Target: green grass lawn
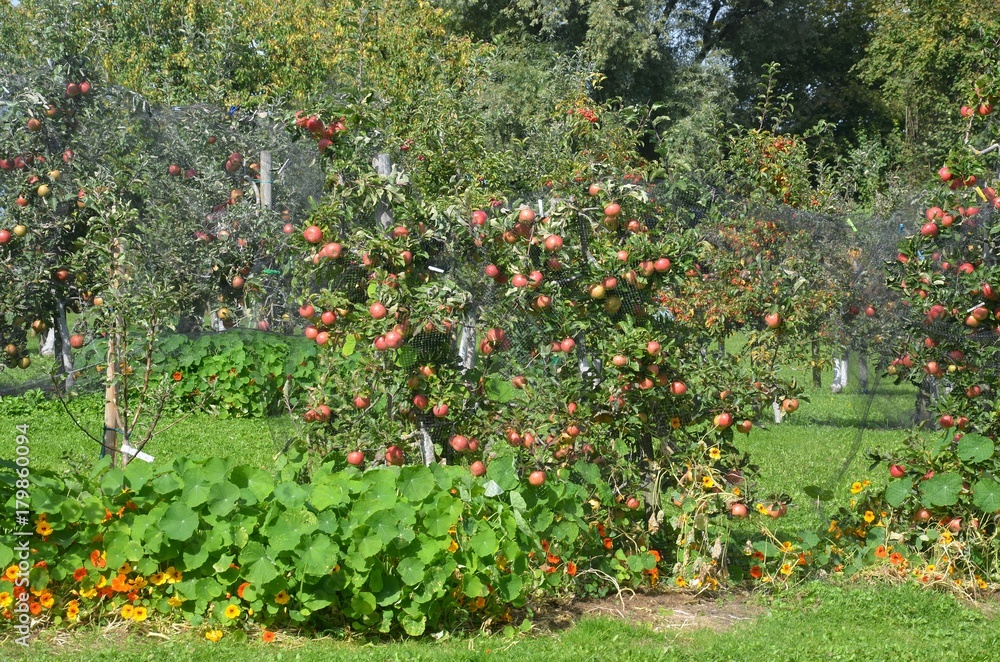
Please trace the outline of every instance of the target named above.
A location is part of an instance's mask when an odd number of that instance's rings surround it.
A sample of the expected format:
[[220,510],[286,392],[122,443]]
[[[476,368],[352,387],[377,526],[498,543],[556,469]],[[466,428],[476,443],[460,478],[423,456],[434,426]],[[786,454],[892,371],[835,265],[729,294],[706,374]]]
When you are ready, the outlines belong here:
[[26,650],[8,641],[0,645],[0,657],[11,660],[70,659],[85,661],[194,660],[263,661],[392,660],[427,661],[449,660],[546,661],[615,660],[621,661],[672,660],[796,661],[819,660],[994,660],[1000,658],[1000,621],[991,609],[964,603],[954,598],[910,585],[844,587],[815,582],[779,594],[744,597],[741,604],[723,599],[715,607],[721,611],[740,611],[749,605],[756,617],[724,630],[699,627],[698,621],[687,623],[671,613],[652,614],[644,620],[584,616],[565,629],[541,628],[523,635],[459,635],[403,641],[342,641],[334,639],[303,639],[280,634],[277,643],[264,644],[228,634],[218,644],[209,642],[196,630],[169,631],[149,636],[155,625],[143,631],[85,628],[68,635],[44,633]]

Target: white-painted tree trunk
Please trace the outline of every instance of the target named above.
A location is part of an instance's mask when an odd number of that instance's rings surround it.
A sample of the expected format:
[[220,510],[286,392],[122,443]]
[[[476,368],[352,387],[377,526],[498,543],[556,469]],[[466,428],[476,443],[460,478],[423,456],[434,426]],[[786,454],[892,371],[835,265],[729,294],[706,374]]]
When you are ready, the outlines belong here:
[[39,352],[41,356],[47,357],[51,357],[55,356],[55,333],[53,328],[49,328],[45,340],[41,343]]
[[785,412],[782,410],[780,405],[776,399],[775,399],[772,404],[773,413],[774,417],[774,422],[778,424],[782,423]]
[[840,394],[847,385],[848,380],[849,362],[848,360],[849,356],[847,351],[845,350],[842,356],[833,358],[834,370],[834,377],[831,386],[831,392]]

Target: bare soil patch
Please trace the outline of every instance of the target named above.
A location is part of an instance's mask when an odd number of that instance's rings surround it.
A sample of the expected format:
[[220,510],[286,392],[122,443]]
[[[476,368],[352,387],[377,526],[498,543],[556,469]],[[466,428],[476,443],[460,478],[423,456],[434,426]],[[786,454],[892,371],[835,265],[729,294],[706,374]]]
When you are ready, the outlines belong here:
[[626,594],[598,599],[578,600],[537,610],[536,622],[543,627],[558,629],[569,627],[579,619],[590,616],[604,616],[648,624],[655,632],[689,630],[707,628],[716,631],[723,631],[739,624],[750,622],[766,611],[765,607],[751,603],[747,593],[733,592],[718,596],[712,596],[678,592]]

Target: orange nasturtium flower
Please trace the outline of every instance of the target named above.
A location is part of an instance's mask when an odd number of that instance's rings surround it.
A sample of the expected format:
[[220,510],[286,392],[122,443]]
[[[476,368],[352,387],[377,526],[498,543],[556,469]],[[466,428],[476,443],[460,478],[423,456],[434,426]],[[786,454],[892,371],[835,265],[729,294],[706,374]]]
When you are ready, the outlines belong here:
[[78,582],[83,580],[88,574],[86,567],[80,567],[74,571],[74,580]]
[[5,570],[4,577],[7,580],[12,582],[18,578],[19,574],[19,569],[17,565],[11,565]]
[[175,371],[172,376],[174,381],[181,381],[183,377],[183,374],[179,371]]
[[42,606],[39,602],[32,601],[29,605],[29,610],[32,615],[39,615],[42,610]]
[[46,609],[50,609],[53,605],[55,601],[54,597],[51,593],[47,591],[43,591],[39,598],[40,605]]
[[95,549],[91,552],[90,559],[91,563],[97,568],[105,568],[106,566],[105,554],[100,551]]
[[79,605],[76,600],[72,600],[67,604],[66,611],[66,616],[68,620],[76,620],[79,614]]
[[606,537],[603,541],[603,544],[606,549],[612,549],[613,545],[613,543],[611,539]]
[[242,599],[243,598],[244,590],[251,585],[250,584],[249,582],[243,582],[237,589],[237,594],[240,599]]
[[661,557],[660,553],[656,550],[649,550],[649,554],[653,556],[657,564],[661,561]]
[[878,558],[883,559],[888,557],[888,551],[884,545],[878,545],[875,550],[875,557]]
[[262,636],[262,641],[265,643],[270,643],[274,641],[276,637],[276,632],[264,630]]
[[565,566],[565,571],[567,575],[571,576],[575,576],[577,573],[577,567],[575,563],[571,561],[568,561]]
[[131,588],[126,576],[122,574],[118,574],[111,582],[111,587],[114,592],[128,592]]
[[759,565],[755,565],[750,568],[749,574],[755,579],[760,579],[763,573],[762,569]]

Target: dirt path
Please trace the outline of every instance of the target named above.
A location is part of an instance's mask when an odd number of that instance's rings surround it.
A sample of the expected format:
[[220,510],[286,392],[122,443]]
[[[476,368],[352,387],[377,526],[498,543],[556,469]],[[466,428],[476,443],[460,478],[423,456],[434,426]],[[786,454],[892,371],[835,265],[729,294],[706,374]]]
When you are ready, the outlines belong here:
[[749,622],[766,611],[764,607],[750,602],[748,594],[731,592],[715,597],[700,596],[687,593],[673,592],[648,594],[623,594],[621,598],[613,596],[601,599],[587,600],[576,600],[569,603],[554,605],[537,614],[536,621],[541,626],[556,629],[567,628],[582,617],[599,615],[648,624],[655,632],[674,631],[708,628],[717,631],[723,631],[735,625]]

